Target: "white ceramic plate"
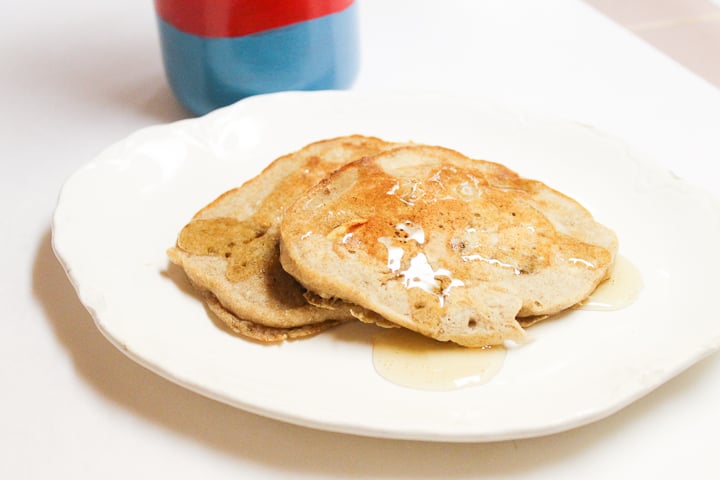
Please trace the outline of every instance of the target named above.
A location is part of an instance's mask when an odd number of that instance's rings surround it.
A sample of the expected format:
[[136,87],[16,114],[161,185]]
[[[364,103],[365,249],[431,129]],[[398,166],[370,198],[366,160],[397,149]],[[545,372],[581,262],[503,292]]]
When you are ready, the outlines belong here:
[[[712,313],[717,286],[707,281],[705,272],[720,272],[720,209],[710,197],[631,153],[623,143],[586,126],[513,112],[487,102],[453,98],[380,96],[333,92],[275,94],[251,98],[202,118],[144,129],[111,147],[69,179],[63,188],[54,219],[53,240],[55,249],[79,295],[104,334],[131,358],[185,387],[255,413],[310,427],[381,437],[451,441],[486,441],[537,436],[571,428],[605,417],[643,395],[719,347],[720,323]],[[178,271],[168,266],[165,251],[191,216],[220,193],[249,179],[276,157],[312,141],[352,133],[375,135],[388,140],[443,144],[471,156],[505,163],[525,176],[537,178],[581,201],[600,221],[617,230],[623,255],[641,270],[645,286],[635,304],[615,312],[574,311],[558,321],[538,325],[531,330],[535,342],[509,352],[501,372],[487,384],[445,393],[402,388],[381,378],[372,368],[371,340],[375,328],[358,324],[338,328],[310,339],[276,346],[262,346],[237,338],[213,322]]]

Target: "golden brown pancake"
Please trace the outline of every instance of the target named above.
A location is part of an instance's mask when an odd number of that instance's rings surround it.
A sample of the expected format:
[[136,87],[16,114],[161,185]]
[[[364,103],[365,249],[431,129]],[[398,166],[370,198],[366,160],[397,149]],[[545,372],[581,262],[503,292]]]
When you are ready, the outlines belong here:
[[341,306],[332,310],[311,305],[304,298],[305,289],[283,270],[279,261],[279,223],[285,207],[306,190],[340,166],[350,161],[392,148],[396,145],[374,138],[356,135],[315,142],[296,152],[278,158],[260,174],[243,185],[225,193],[197,213],[178,235],[176,246],[168,250],[169,260],[182,267],[191,282],[202,295],[210,311],[236,332],[246,337],[265,343],[275,342],[310,335],[352,318],[348,308]]
[[525,332],[517,318],[538,319],[564,310],[585,299],[608,274],[618,246],[614,232],[596,222],[588,211],[572,199],[535,180],[525,179],[500,164],[470,159],[454,151],[439,147],[407,146],[349,163],[303,194],[286,211],[281,224],[281,262],[286,271],[319,297],[340,299],[371,312],[392,323],[436,339],[474,347],[524,340]]

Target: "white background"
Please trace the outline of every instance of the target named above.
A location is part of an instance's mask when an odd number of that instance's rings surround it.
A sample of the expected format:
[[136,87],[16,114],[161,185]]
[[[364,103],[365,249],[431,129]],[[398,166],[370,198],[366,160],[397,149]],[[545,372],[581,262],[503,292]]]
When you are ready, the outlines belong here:
[[[130,361],[103,338],[78,300],[50,248],[50,222],[58,191],[65,178],[107,146],[141,127],[187,117],[172,97],[164,80],[151,1],[105,2],[78,0],[39,3],[5,0],[0,38],[0,162],[0,308],[0,478],[179,478],[576,478],[719,478],[720,466],[714,433],[720,430],[720,357],[714,354],[638,402],[607,419],[573,431],[536,439],[486,444],[442,444],[381,440],[315,431],[257,417],[204,398],[172,384]],[[355,88],[361,90],[446,92],[482,96],[582,121],[619,135],[683,178],[720,196],[720,92],[576,0],[360,1],[363,65]],[[707,281],[718,281],[709,271]]]

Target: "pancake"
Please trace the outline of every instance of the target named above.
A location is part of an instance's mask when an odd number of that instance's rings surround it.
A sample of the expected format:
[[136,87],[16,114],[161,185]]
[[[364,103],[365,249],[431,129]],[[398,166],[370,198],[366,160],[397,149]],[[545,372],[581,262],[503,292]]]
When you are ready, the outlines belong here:
[[279,223],[286,206],[302,193],[343,164],[397,146],[376,138],[355,135],[316,142],[298,151],[278,158],[257,176],[239,187],[226,192],[198,212],[179,234],[175,246],[167,251],[170,260],[182,268],[192,284],[201,294],[209,310],[239,335],[264,343],[271,343],[312,335],[353,317],[345,305],[331,309],[315,307],[304,299],[305,288],[284,271],[279,260]]
[[[598,223],[581,204],[536,180],[526,179],[500,164],[470,159],[448,148],[424,146],[406,146],[355,161],[343,167],[297,198],[285,213],[281,225],[281,261],[283,268],[321,299],[338,299],[356,306],[356,310],[372,312],[381,319],[439,340],[474,347],[524,341],[527,335],[518,320],[527,319],[527,324],[571,307],[587,297],[609,274],[618,247],[615,233]],[[374,317],[363,312],[365,322]]]

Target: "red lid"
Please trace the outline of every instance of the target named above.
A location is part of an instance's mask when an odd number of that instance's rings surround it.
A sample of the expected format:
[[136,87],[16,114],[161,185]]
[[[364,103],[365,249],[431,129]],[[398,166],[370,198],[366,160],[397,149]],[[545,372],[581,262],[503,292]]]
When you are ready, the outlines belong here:
[[210,37],[232,37],[246,35],[305,21],[338,12],[350,6],[354,0],[154,0],[158,16],[183,32]]

